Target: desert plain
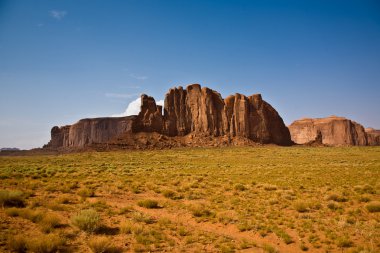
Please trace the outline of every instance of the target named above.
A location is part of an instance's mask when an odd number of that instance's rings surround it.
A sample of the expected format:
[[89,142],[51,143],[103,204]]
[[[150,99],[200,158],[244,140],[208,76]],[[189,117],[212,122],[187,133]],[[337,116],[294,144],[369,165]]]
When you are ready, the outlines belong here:
[[0,252],[264,252],[380,252],[380,147],[322,147],[259,145],[255,147],[187,148],[101,152],[83,152],[51,155],[0,156]]

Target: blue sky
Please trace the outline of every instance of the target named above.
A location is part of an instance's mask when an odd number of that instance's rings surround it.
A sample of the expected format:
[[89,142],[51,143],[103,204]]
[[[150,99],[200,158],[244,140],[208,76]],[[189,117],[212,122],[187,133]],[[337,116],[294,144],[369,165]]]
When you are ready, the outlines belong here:
[[266,0],[260,1],[213,1],[203,0],[185,1],[146,0],[106,1],[89,0],[55,1],[0,0],[0,147],[12,147],[29,148],[41,146],[49,140],[51,126],[71,124],[82,118],[108,116],[123,113],[129,104],[143,92],[153,96],[160,101],[170,87],[198,83],[219,91],[223,97],[237,92],[249,95],[260,92],[264,99],[273,105],[287,124],[302,117],[321,117],[336,115],[348,117],[368,127],[380,128],[380,2],[363,0],[277,1]]

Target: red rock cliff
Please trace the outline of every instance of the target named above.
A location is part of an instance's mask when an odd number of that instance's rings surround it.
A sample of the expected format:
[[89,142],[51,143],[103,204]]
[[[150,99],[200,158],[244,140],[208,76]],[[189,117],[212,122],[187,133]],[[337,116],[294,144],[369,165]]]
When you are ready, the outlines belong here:
[[274,108],[262,99],[260,94],[253,95],[248,97],[238,94],[223,99],[219,93],[206,87],[201,88],[200,84],[192,84],[185,89],[181,87],[170,89],[165,98],[163,115],[162,107],[156,105],[154,98],[145,95],[141,95],[141,112],[136,116],[113,118],[83,119],[72,125],[59,128],[54,126],[51,133],[52,138],[47,147],[83,147],[98,143],[107,143],[112,140],[141,132],[154,132],[171,137],[185,136],[191,133],[195,138],[223,136],[227,136],[233,138],[237,136],[261,143],[272,143],[280,145],[291,145],[290,134],[282,119]]
[[325,118],[315,118],[317,119],[308,118],[294,121],[289,127],[291,135],[292,141],[298,144],[303,144],[312,142],[316,139],[319,134],[322,138],[322,144],[334,146],[347,146],[352,145],[363,146],[368,145],[367,136],[363,126],[355,122],[345,118],[341,117],[332,116]]

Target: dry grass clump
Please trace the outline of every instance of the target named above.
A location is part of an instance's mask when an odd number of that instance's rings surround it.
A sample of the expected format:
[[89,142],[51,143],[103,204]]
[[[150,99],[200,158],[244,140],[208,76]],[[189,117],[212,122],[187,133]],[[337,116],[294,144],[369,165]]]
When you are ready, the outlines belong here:
[[329,195],[329,197],[328,195],[326,199],[329,200],[337,202],[347,202],[348,200],[348,198],[340,195],[336,193],[333,193]]
[[26,242],[27,248],[27,249],[33,252],[38,253],[51,253],[60,251],[63,247],[65,243],[65,240],[59,236],[55,234],[50,234],[48,235],[43,235],[35,236]]
[[304,201],[299,200],[295,202],[294,205],[295,210],[301,213],[308,212],[309,210],[309,203],[308,203]]
[[263,245],[262,247],[265,252],[270,253],[278,253],[278,250],[271,245],[267,244],[263,244]]
[[95,195],[95,191],[93,189],[87,188],[82,188],[84,189],[80,189],[78,192],[78,195],[83,198],[92,197],[96,196]]
[[61,223],[60,218],[56,215],[51,213],[47,213],[42,219],[39,223],[43,232],[48,233],[52,232],[55,228],[59,227]]
[[113,246],[112,240],[109,238],[105,236],[96,236],[91,238],[90,238],[88,242],[87,243],[89,247],[93,253],[114,253],[121,252],[121,250]]
[[372,213],[376,212],[380,212],[380,202],[378,201],[372,201],[370,202],[366,205],[366,209],[370,212]]
[[101,227],[101,222],[99,214],[96,211],[92,209],[86,209],[88,210],[83,210],[79,212],[76,216],[72,217],[72,223],[80,229],[87,232],[92,233],[93,233]]
[[0,190],[0,206],[5,207],[24,207],[25,205],[24,193],[20,191],[16,191]]
[[10,249],[15,252],[20,252],[18,253],[26,252],[27,246],[27,241],[25,237],[26,236],[20,235],[16,235],[14,236],[10,236],[8,239],[8,245],[9,249]]
[[141,208],[142,207],[150,209],[154,209],[159,208],[158,202],[155,200],[148,199],[146,200],[142,200],[138,202],[138,204]]
[[8,216],[15,217],[21,217],[25,219],[29,220],[35,223],[36,223],[42,220],[44,216],[44,214],[42,211],[38,210],[34,210],[27,208],[7,208],[5,212]]
[[277,186],[276,185],[266,184],[264,186],[263,184],[263,189],[267,191],[273,191],[277,190]]
[[234,187],[235,190],[239,191],[243,191],[247,190],[247,187],[245,185],[241,184],[236,184]]
[[212,218],[216,216],[216,214],[215,213],[204,206],[202,205],[196,205],[191,208],[192,212],[192,214],[194,217],[203,218]]
[[156,220],[152,217],[146,214],[138,212],[135,212],[132,217],[133,220],[137,222],[141,222],[147,224],[152,224],[156,222]]

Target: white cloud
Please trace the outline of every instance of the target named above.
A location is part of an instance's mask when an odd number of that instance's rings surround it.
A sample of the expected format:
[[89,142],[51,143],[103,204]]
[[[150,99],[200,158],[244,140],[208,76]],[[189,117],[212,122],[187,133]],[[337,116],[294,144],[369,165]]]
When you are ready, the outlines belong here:
[[49,10],[49,15],[55,19],[60,20],[64,18],[67,14],[67,12],[62,10],[51,10],[50,12]]
[[[140,111],[141,103],[141,99],[140,97],[133,101],[129,104],[124,112],[120,114],[115,114],[110,117],[121,117],[133,115],[137,115]],[[164,106],[164,100],[160,100],[155,103],[158,105]]]

